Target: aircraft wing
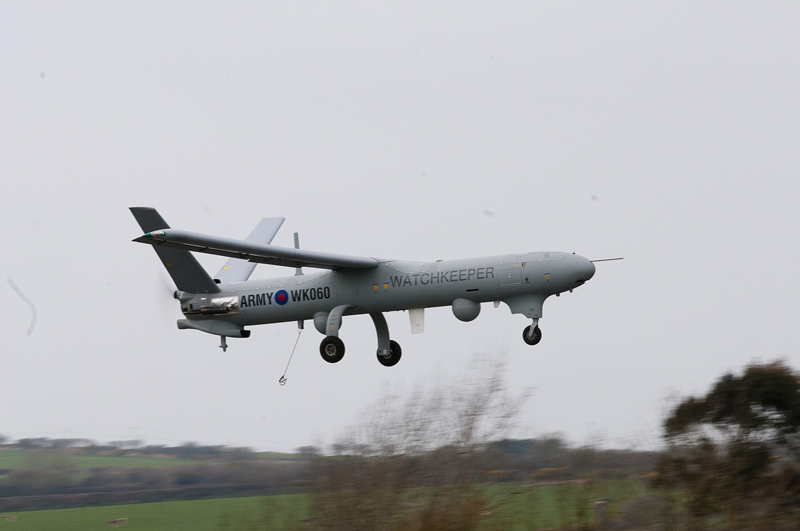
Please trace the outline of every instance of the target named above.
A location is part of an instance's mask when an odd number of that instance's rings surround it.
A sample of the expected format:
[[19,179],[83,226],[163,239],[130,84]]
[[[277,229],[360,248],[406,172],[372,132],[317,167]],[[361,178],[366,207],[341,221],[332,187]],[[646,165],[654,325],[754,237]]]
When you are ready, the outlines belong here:
[[[231,257],[213,278],[224,283],[247,281],[257,264],[256,263]],[[270,244],[272,240],[286,218],[280,217],[275,217],[273,218],[264,218],[259,223],[245,240],[247,242]]]
[[164,247],[217,255],[260,263],[290,267],[310,267],[335,270],[344,268],[369,269],[377,267],[378,262],[375,258],[356,257],[288,248],[250,241],[244,241],[195,233],[173,229],[162,229],[145,234],[132,241],[153,245],[156,249]]

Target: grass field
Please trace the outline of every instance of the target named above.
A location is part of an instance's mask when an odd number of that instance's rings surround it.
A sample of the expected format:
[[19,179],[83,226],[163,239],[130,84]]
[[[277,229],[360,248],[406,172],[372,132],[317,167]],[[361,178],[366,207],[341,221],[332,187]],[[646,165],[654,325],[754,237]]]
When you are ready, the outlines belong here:
[[265,452],[256,452],[255,455],[260,459],[268,459],[291,460],[301,460],[302,458],[301,454],[289,453]]
[[[7,450],[0,450],[0,469],[14,469],[30,465],[30,460],[36,457],[44,457],[59,458],[68,462],[70,466],[81,469],[104,467],[134,468],[141,467],[155,468],[196,464],[199,463],[214,464],[225,462],[224,460],[196,460],[150,457],[109,456],[89,455],[76,455],[67,453],[44,450],[25,450],[17,449]],[[253,455],[258,459],[299,460],[300,456],[296,454],[292,454],[269,452],[258,452]]]
[[[107,530],[113,527],[107,522],[120,518],[128,518],[124,530],[177,531],[183,530],[202,531],[277,529],[293,524],[299,525],[300,519],[306,516],[306,495],[284,495],[281,496],[233,498],[96,507],[56,510],[0,513],[0,530],[37,531],[80,531]],[[7,522],[6,517],[11,515],[16,516],[17,520]]]
[[486,518],[484,529],[531,530],[550,529],[576,525],[593,520],[595,508],[594,503],[600,500],[607,500],[607,512],[612,516],[618,514],[620,507],[624,501],[647,493],[647,488],[643,482],[634,480],[606,480],[583,483],[573,483],[537,486],[527,486],[523,484],[497,484],[491,490],[495,505],[491,515]]
[[[108,521],[118,518],[128,518],[125,530],[213,530],[217,531],[232,530],[303,529],[302,519],[308,516],[308,496],[304,494],[186,501],[9,513],[0,513],[0,518],[13,514],[19,518],[15,521],[0,520],[0,530],[57,530],[74,531],[109,529]],[[615,514],[624,500],[647,493],[643,482],[628,480],[609,480],[595,482],[537,486],[521,484],[499,484],[489,488],[494,502],[488,515],[482,517],[481,530],[533,531],[569,526],[593,520],[593,502],[603,499],[609,500],[609,512]]]
[[[179,459],[144,457],[123,457],[84,455],[71,455],[59,452],[50,452],[46,450],[32,451],[28,450],[1,450],[0,455],[0,469],[14,469],[29,466],[37,459],[60,459],[74,468],[85,469],[104,467],[134,468],[141,467],[155,468],[196,464],[198,461]],[[202,461],[209,463],[214,463],[214,461]]]

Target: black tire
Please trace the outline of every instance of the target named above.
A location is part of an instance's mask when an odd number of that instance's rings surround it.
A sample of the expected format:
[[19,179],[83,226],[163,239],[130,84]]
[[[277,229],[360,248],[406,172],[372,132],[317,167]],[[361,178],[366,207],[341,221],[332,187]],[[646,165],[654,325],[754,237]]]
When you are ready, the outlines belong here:
[[531,326],[529,325],[524,329],[523,334],[523,339],[527,345],[535,345],[539,343],[542,337],[542,332],[538,326],[535,327],[534,332],[533,339],[529,338],[529,334]]
[[342,359],[345,353],[345,346],[340,338],[332,336],[327,336],[322,341],[320,345],[320,354],[324,360],[330,363],[337,363]]
[[402,351],[400,345],[396,342],[390,339],[390,353],[389,357],[382,356],[379,352],[377,356],[379,362],[384,366],[390,367],[396,365],[399,361],[401,357]]

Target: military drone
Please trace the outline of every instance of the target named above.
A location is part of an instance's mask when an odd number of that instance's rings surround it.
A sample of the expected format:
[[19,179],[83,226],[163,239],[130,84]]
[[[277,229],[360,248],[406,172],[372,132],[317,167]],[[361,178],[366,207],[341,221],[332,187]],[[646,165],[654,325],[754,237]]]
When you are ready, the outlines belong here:
[[[521,314],[532,321],[521,333],[525,344],[536,345],[543,335],[538,325],[546,298],[576,289],[592,278],[596,271],[593,262],[572,252],[538,252],[430,262],[418,262],[359,257],[301,250],[295,233],[295,249],[270,244],[285,218],[264,218],[244,241],[172,229],[154,208],[132,207],[131,211],[145,234],[132,241],[152,245],[177,287],[174,296],[180,303],[185,318],[177,321],[178,329],[193,329],[220,336],[223,352],[228,348],[226,338],[248,338],[251,332],[246,326],[297,321],[301,328],[306,320],[313,321],[315,328],[325,336],[320,345],[320,355],[329,363],[339,362],[345,354],[345,345],[338,336],[343,316],[369,314],[377,331],[377,359],[384,366],[394,366],[401,359],[401,346],[391,338],[383,312],[408,310],[412,334],[424,332],[424,308],[451,306],[455,317],[462,321],[472,321],[478,316],[483,302],[506,303],[513,314]],[[263,280],[248,280],[257,263],[295,268],[295,275]],[[191,252],[209,253],[230,258],[217,274],[211,278]],[[304,275],[302,267],[317,268],[325,271]]]

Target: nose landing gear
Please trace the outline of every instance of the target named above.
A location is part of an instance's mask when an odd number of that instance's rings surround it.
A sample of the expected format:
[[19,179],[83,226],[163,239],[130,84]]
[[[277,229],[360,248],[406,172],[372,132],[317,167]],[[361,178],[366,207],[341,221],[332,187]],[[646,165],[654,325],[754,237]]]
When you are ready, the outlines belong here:
[[539,343],[542,337],[542,333],[540,329],[537,325],[532,328],[532,325],[528,325],[523,331],[523,339],[527,345],[535,345]]

